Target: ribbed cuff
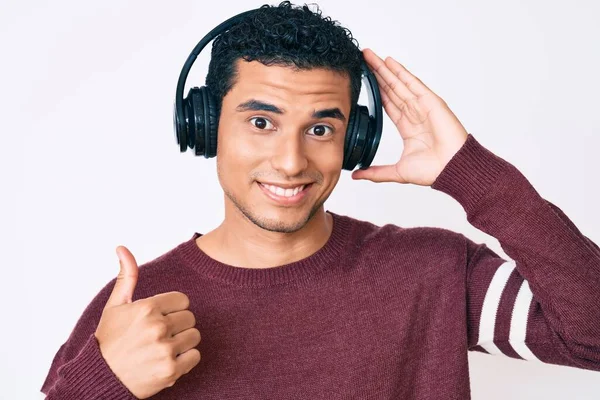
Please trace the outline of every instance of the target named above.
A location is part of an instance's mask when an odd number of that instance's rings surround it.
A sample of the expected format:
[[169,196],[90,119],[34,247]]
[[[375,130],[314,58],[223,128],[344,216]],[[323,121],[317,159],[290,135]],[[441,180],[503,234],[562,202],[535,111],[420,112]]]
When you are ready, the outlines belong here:
[[120,381],[107,364],[102,356],[96,337],[92,334],[78,355],[72,360],[60,367],[58,371],[58,381],[52,389],[57,397],[64,400],[138,400]]
[[431,188],[448,194],[460,203],[468,214],[475,208],[478,201],[483,197],[494,182],[511,164],[491,152],[484,147],[469,133],[466,141],[445,167],[431,186]]

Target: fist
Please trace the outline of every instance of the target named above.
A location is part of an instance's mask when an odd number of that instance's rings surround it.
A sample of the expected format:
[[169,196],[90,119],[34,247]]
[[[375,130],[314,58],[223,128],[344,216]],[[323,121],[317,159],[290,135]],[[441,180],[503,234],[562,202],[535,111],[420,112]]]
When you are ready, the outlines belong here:
[[200,362],[200,351],[194,347],[200,343],[201,337],[200,333],[195,327],[196,321],[192,312],[188,310],[189,298],[183,293],[175,291],[161,294],[132,302],[133,294],[138,279],[138,267],[134,257],[126,247],[120,246],[116,249],[120,264],[120,271],[112,292],[103,310],[102,315],[95,333],[103,357],[113,372],[126,387],[139,399],[145,399],[168,387],[173,386],[179,377],[187,373]]

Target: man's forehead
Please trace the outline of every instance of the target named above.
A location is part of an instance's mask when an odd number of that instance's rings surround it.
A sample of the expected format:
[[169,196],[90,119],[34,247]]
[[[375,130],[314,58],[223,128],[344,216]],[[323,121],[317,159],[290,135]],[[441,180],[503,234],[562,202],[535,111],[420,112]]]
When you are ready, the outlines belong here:
[[334,96],[345,97],[349,95],[349,88],[350,82],[347,74],[325,68],[299,69],[295,66],[281,65],[265,65],[258,61],[254,60],[249,62],[244,60],[238,60],[236,67],[237,71],[234,86],[239,85],[241,89],[250,89],[253,87],[262,87],[262,91],[271,88],[275,90],[285,90],[301,94],[330,94]]

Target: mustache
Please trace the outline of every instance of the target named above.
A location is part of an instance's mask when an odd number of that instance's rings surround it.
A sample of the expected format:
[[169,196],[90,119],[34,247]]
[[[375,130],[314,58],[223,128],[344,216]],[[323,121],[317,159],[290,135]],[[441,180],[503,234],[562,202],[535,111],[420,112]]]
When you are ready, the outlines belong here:
[[300,174],[293,177],[283,176],[277,173],[261,171],[251,173],[251,179],[260,181],[263,180],[281,182],[291,183],[303,181],[302,182],[310,181],[318,184],[322,184],[324,179],[322,174],[318,172],[304,172]]

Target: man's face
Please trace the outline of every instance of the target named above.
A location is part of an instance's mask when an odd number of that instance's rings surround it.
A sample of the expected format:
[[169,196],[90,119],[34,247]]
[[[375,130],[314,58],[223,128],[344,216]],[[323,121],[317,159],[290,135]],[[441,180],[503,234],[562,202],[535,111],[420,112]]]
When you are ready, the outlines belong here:
[[266,66],[257,61],[248,62],[238,59],[235,82],[232,88],[223,99],[218,131],[217,169],[220,182],[225,194],[226,207],[235,207],[252,222],[266,230],[282,232],[294,232],[302,228],[323,205],[338,181],[342,168],[344,140],[350,109],[350,94],[349,77],[328,69],[297,70],[284,66]]

